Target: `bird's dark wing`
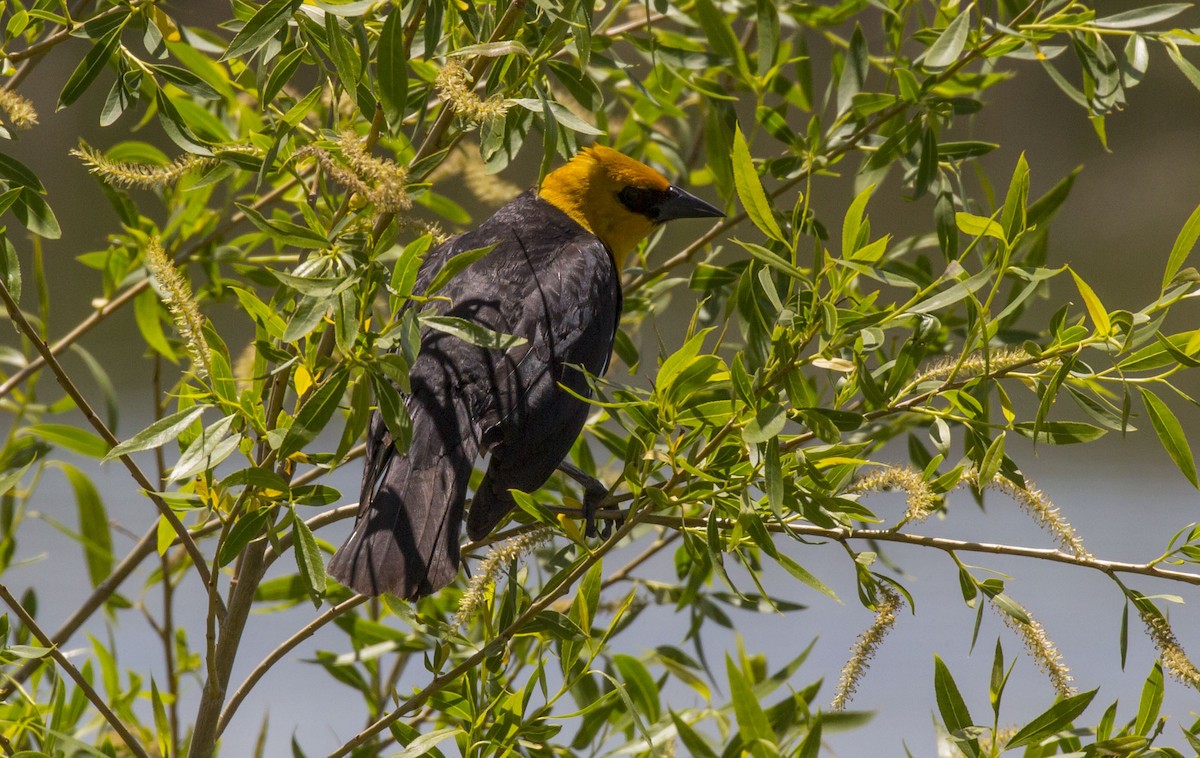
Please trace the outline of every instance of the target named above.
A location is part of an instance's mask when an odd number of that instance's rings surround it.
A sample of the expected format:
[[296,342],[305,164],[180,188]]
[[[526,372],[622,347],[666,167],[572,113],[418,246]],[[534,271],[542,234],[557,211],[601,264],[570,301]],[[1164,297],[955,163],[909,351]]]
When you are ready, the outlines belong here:
[[566,456],[586,421],[589,405],[571,394],[587,397],[590,393],[586,375],[601,375],[610,359],[621,306],[619,280],[608,250],[593,235],[581,234],[555,248],[553,256],[540,256],[538,250],[523,249],[529,285],[509,328],[528,341],[505,355],[505,372],[496,378],[492,407],[481,421],[484,445],[490,448],[491,458],[487,474],[473,497],[468,519],[468,535],[475,540],[487,534],[515,505],[509,490],[533,491],[542,485]]

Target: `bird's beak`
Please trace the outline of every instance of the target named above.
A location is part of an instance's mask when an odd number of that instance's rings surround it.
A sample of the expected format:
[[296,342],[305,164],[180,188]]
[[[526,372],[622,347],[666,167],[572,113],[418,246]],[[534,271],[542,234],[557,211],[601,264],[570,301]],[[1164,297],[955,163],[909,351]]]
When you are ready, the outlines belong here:
[[661,222],[675,219],[690,218],[725,217],[725,213],[703,200],[673,185],[668,188],[666,199],[656,207],[656,220]]

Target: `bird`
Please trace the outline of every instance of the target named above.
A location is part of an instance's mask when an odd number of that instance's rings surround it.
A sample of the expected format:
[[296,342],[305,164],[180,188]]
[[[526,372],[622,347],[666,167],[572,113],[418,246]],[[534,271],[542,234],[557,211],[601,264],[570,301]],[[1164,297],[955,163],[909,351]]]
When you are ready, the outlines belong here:
[[[467,251],[493,248],[457,272],[425,303],[434,314],[462,319],[515,339],[502,348],[479,346],[446,331],[423,326],[404,402],[412,426],[408,450],[398,450],[378,410],[369,419],[360,502],[353,531],[329,561],[328,574],[357,593],[373,596],[388,593],[411,601],[434,593],[455,580],[460,568],[460,535],[465,509],[467,537],[475,541],[489,534],[517,504],[510,491],[535,492],[559,469],[585,487],[585,507],[607,494],[607,487],[564,460],[581,432],[589,412],[590,376],[602,377],[610,361],[622,311],[621,271],[630,253],[661,224],[674,219],[724,217],[723,211],[672,184],[663,174],[611,147],[587,147],[474,228],[431,250],[421,263],[412,292],[421,296],[450,258]],[[478,459],[487,456],[487,470],[467,506],[468,483]]]

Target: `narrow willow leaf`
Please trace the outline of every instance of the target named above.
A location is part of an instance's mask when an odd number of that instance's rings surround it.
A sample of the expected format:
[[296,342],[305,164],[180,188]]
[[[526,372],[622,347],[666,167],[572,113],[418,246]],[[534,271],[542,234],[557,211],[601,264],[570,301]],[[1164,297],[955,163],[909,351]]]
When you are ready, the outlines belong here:
[[[1036,442],[1056,445],[1084,443],[1093,441],[1105,435],[1107,430],[1087,423],[1055,421],[1042,423],[1036,431]],[[1034,422],[1021,422],[1014,425],[1014,430],[1026,437],[1035,439]]]
[[59,96],[57,109],[62,109],[72,104],[81,96],[104,69],[120,45],[121,27],[113,30],[97,41],[72,73]]
[[311,530],[301,517],[292,510],[293,547],[299,574],[315,606],[319,608],[326,588],[327,580],[321,551]]
[[1160,712],[1164,697],[1164,675],[1161,661],[1155,660],[1150,673],[1145,681],[1141,695],[1136,720],[1135,733],[1143,736],[1148,735],[1156,723]]
[[710,745],[705,737],[695,730],[685,720],[672,710],[670,715],[680,740],[690,755],[700,758],[718,758],[717,754]]
[[730,696],[743,745],[759,740],[774,742],[774,734],[765,713],[754,694],[752,686],[738,667],[732,657],[726,654],[726,667],[730,688]]
[[337,409],[348,383],[349,371],[343,370],[329,378],[304,402],[281,444],[278,452],[279,458],[286,458],[298,452],[313,440],[325,427]]
[[867,203],[876,188],[876,184],[870,184],[859,193],[848,208],[843,220],[842,233],[842,259],[850,259],[856,248],[859,235],[862,224]]
[[1178,234],[1169,256],[1162,282],[1162,291],[1166,290],[1191,252],[1200,236],[1200,204],[1193,211]]
[[103,458],[108,451],[109,447],[108,443],[96,435],[83,429],[68,425],[52,424],[36,424],[21,429],[20,434],[34,436],[59,447],[92,458]]
[[219,420],[203,430],[202,434],[195,438],[180,457],[171,474],[171,481],[184,481],[204,471],[214,468],[237,449],[239,437],[230,431],[237,416],[229,415]]
[[1005,745],[1006,750],[1033,745],[1050,736],[1065,729],[1080,715],[1084,712],[1098,691],[1092,690],[1062,699],[1038,716],[1023,726]]
[[489,349],[504,350],[524,344],[528,341],[524,337],[497,332],[474,322],[459,317],[430,315],[422,317],[421,323],[433,329],[454,336],[472,345]]
[[1181,424],[1173,412],[1157,395],[1147,388],[1138,387],[1148,414],[1159,439],[1165,450],[1179,469],[1194,487],[1200,488],[1194,458]]
[[53,240],[61,238],[61,228],[54,213],[46,201],[36,192],[30,188],[22,188],[12,205],[11,210],[21,224],[32,233],[44,238]]
[[1152,25],[1167,20],[1192,7],[1190,3],[1168,3],[1148,6],[1118,13],[1096,19],[1092,22],[1095,26],[1108,29],[1124,29],[1139,28]]
[[625,654],[615,654],[612,659],[631,698],[639,707],[640,711],[650,724],[657,721],[661,713],[661,706],[658,693],[658,687],[648,669],[637,659]]
[[1072,270],[1070,272],[1092,320],[1095,325],[1097,336],[1106,336],[1112,332],[1112,325],[1108,313],[1095,293],[1089,285]]
[[941,658],[935,654],[934,658],[935,668],[935,676],[934,681],[936,702],[943,721],[948,731],[952,733],[958,732],[975,724],[954,680],[948,668]]
[[204,406],[195,406],[158,420],[137,434],[114,447],[104,456],[103,461],[111,460],[125,454],[157,448],[178,438],[180,433],[201,416],[205,408]]
[[775,219],[768,199],[763,188],[744,137],[739,126],[734,132],[732,159],[733,174],[737,193],[750,219],[763,233],[780,242],[786,242],[782,231]]
[[302,0],[272,0],[258,9],[252,17],[230,42],[220,60],[227,60],[256,50],[287,24],[292,15],[302,5]]
[[270,104],[276,96],[289,81],[299,66],[302,57],[306,51],[304,48],[299,48],[280,58],[272,69],[260,93],[260,101],[265,106]]
[[1007,244],[1007,238],[1004,231],[1004,226],[992,219],[964,212],[957,212],[954,217],[958,229],[967,234],[974,236],[989,236],[998,240],[1002,243]]
[[443,264],[422,294],[428,297],[435,294],[458,273],[496,249],[494,244],[485,247],[468,250],[457,253],[451,257]]
[[75,496],[85,561],[92,586],[96,586],[110,575],[113,563],[111,531],[107,514],[99,493],[88,477],[80,470],[67,464],[59,465],[69,481]]
[[399,7],[393,6],[382,28],[377,48],[376,71],[377,92],[388,124],[394,129],[398,128],[404,116],[405,104],[407,98],[408,72],[408,62],[404,47],[404,25]]
[[448,727],[437,729],[421,735],[407,744],[403,750],[395,754],[395,758],[417,758],[431,753],[437,745],[461,732],[461,727]]
[[970,27],[969,13],[964,11],[952,20],[934,42],[926,53],[922,62],[923,67],[931,71],[941,71],[956,62],[965,47]]

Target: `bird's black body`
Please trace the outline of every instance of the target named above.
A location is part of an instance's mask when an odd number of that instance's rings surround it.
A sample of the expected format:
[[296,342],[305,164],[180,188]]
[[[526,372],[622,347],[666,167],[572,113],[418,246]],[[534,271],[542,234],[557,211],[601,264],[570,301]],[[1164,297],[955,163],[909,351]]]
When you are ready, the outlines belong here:
[[407,452],[397,452],[380,414],[374,414],[368,432],[360,508],[353,534],[330,561],[329,572],[357,592],[374,595],[389,591],[406,599],[426,595],[455,580],[459,564],[459,537],[469,476],[477,457],[490,453],[489,469],[472,499],[467,521],[468,535],[475,540],[485,535],[515,506],[509,490],[533,491],[547,480],[566,455],[585,424],[589,406],[562,387],[584,397],[590,394],[586,376],[603,374],[609,360],[621,311],[620,280],[612,253],[601,240],[559,209],[529,191],[506,205],[475,230],[463,234],[431,251],[422,264],[413,293],[421,295],[439,270],[455,254],[492,245],[496,248],[453,277],[436,295],[448,299],[435,305],[440,314],[462,318],[527,341],[506,350],[480,348],[447,333],[423,328],[420,351],[411,371],[411,393],[404,398],[412,423],[412,444]]

